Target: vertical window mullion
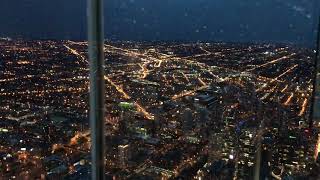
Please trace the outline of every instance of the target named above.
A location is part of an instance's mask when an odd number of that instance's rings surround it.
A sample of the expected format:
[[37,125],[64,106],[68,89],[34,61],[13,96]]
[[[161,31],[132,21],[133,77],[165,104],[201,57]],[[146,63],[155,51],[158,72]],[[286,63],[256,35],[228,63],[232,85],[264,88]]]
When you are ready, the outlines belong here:
[[104,70],[104,27],[103,16],[103,0],[88,0],[88,9],[87,13],[88,19],[88,45],[90,69],[90,117],[91,139],[92,146],[91,144],[92,179],[97,180],[104,179],[105,173],[105,153],[104,148],[105,144],[104,131],[105,100],[104,99],[105,93]]

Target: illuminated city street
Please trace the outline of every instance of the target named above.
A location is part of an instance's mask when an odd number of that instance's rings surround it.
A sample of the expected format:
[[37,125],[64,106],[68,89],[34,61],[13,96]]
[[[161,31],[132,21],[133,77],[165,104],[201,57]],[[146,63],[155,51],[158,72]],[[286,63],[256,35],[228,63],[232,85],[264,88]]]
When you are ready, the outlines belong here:
[[[263,171],[268,167],[275,178],[286,173],[305,175],[310,172],[313,162],[309,158],[317,158],[319,150],[319,140],[308,127],[310,100],[312,91],[313,53],[311,49],[272,44],[182,43],[105,42],[106,59],[105,63],[106,113],[106,140],[108,144],[106,151],[107,175],[115,178],[134,179],[141,176],[149,176],[161,178],[184,178],[199,179],[207,177],[220,177],[239,179],[253,177],[256,169]],[[66,41],[40,41],[0,40],[0,97],[1,101],[0,114],[0,154],[1,159],[0,177],[45,177],[56,176],[70,179],[90,173],[90,134],[88,121],[89,75],[86,42]],[[208,171],[217,166],[221,168]]]

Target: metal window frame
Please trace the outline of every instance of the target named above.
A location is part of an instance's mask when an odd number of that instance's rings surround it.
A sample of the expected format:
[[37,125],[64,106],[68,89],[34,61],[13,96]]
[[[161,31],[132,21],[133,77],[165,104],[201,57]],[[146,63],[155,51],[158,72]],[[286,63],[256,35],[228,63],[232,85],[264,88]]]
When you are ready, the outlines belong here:
[[317,40],[316,41],[316,49],[314,65],[313,90],[311,100],[310,114],[309,121],[309,128],[312,129],[315,121],[316,122],[319,123],[320,121],[320,67],[319,63],[320,59],[320,16],[319,14],[318,18]]
[[93,180],[105,180],[105,138],[104,134],[105,128],[104,129],[105,121],[105,98],[104,61],[104,23],[103,0],[87,0],[87,9],[88,31],[88,47],[90,67],[90,117],[91,139],[91,176]]

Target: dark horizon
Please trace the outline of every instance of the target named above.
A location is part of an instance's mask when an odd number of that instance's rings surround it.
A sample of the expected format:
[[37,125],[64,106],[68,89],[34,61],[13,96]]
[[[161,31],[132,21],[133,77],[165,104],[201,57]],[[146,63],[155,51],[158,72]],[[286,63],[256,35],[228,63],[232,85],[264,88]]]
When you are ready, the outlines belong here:
[[[180,0],[172,1],[168,0],[162,1],[156,0],[152,1],[146,0],[124,0],[120,2],[115,0],[105,1],[105,21],[106,39],[118,41],[163,41],[174,42],[178,41],[189,42],[258,42],[285,43],[296,44],[304,46],[313,47],[315,43],[315,35],[317,24],[319,3],[317,1],[301,0],[282,1],[276,0],[263,0],[259,1],[249,0],[245,2],[241,2],[234,0],[227,1],[217,0],[212,1],[206,0]],[[53,3],[48,1],[35,1],[25,0],[21,1],[13,0],[5,0],[1,4],[0,9],[4,14],[0,18],[1,27],[0,32],[0,37],[31,39],[81,40],[86,40],[87,35],[86,28],[86,0],[79,1],[73,0],[66,1],[58,0]]]
[[[203,43],[209,43],[213,44],[217,43],[232,44],[242,44],[244,45],[257,44],[266,45],[264,44],[277,45],[287,45],[285,46],[304,48],[315,49],[316,43],[315,41],[313,44],[302,44],[291,42],[282,42],[262,41],[213,41],[209,41],[193,40],[195,41],[189,40],[123,40],[111,39],[105,38],[105,42],[118,43],[126,42],[135,43],[166,43],[168,44],[173,43],[181,44],[186,43],[184,44]],[[64,39],[44,38],[39,38],[35,39],[31,38],[17,37],[11,38],[13,37],[0,37],[0,40],[8,39],[13,41],[17,40],[24,41],[68,41],[83,42],[87,42],[87,39]]]

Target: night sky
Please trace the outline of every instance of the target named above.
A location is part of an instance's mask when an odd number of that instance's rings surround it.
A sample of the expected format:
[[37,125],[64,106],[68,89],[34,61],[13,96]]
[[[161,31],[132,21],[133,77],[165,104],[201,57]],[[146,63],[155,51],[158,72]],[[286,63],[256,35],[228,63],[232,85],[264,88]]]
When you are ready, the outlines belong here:
[[[179,41],[224,41],[247,42],[263,42],[267,41],[278,42],[287,42],[308,45],[312,44],[315,39],[315,31],[319,9],[319,3],[315,0],[105,0],[105,20],[106,38],[117,40],[125,40],[152,41],[156,40]],[[7,36],[15,38],[19,37],[31,39],[73,39],[77,40],[86,39],[86,0],[1,0],[0,5],[0,36],[5,37]]]

